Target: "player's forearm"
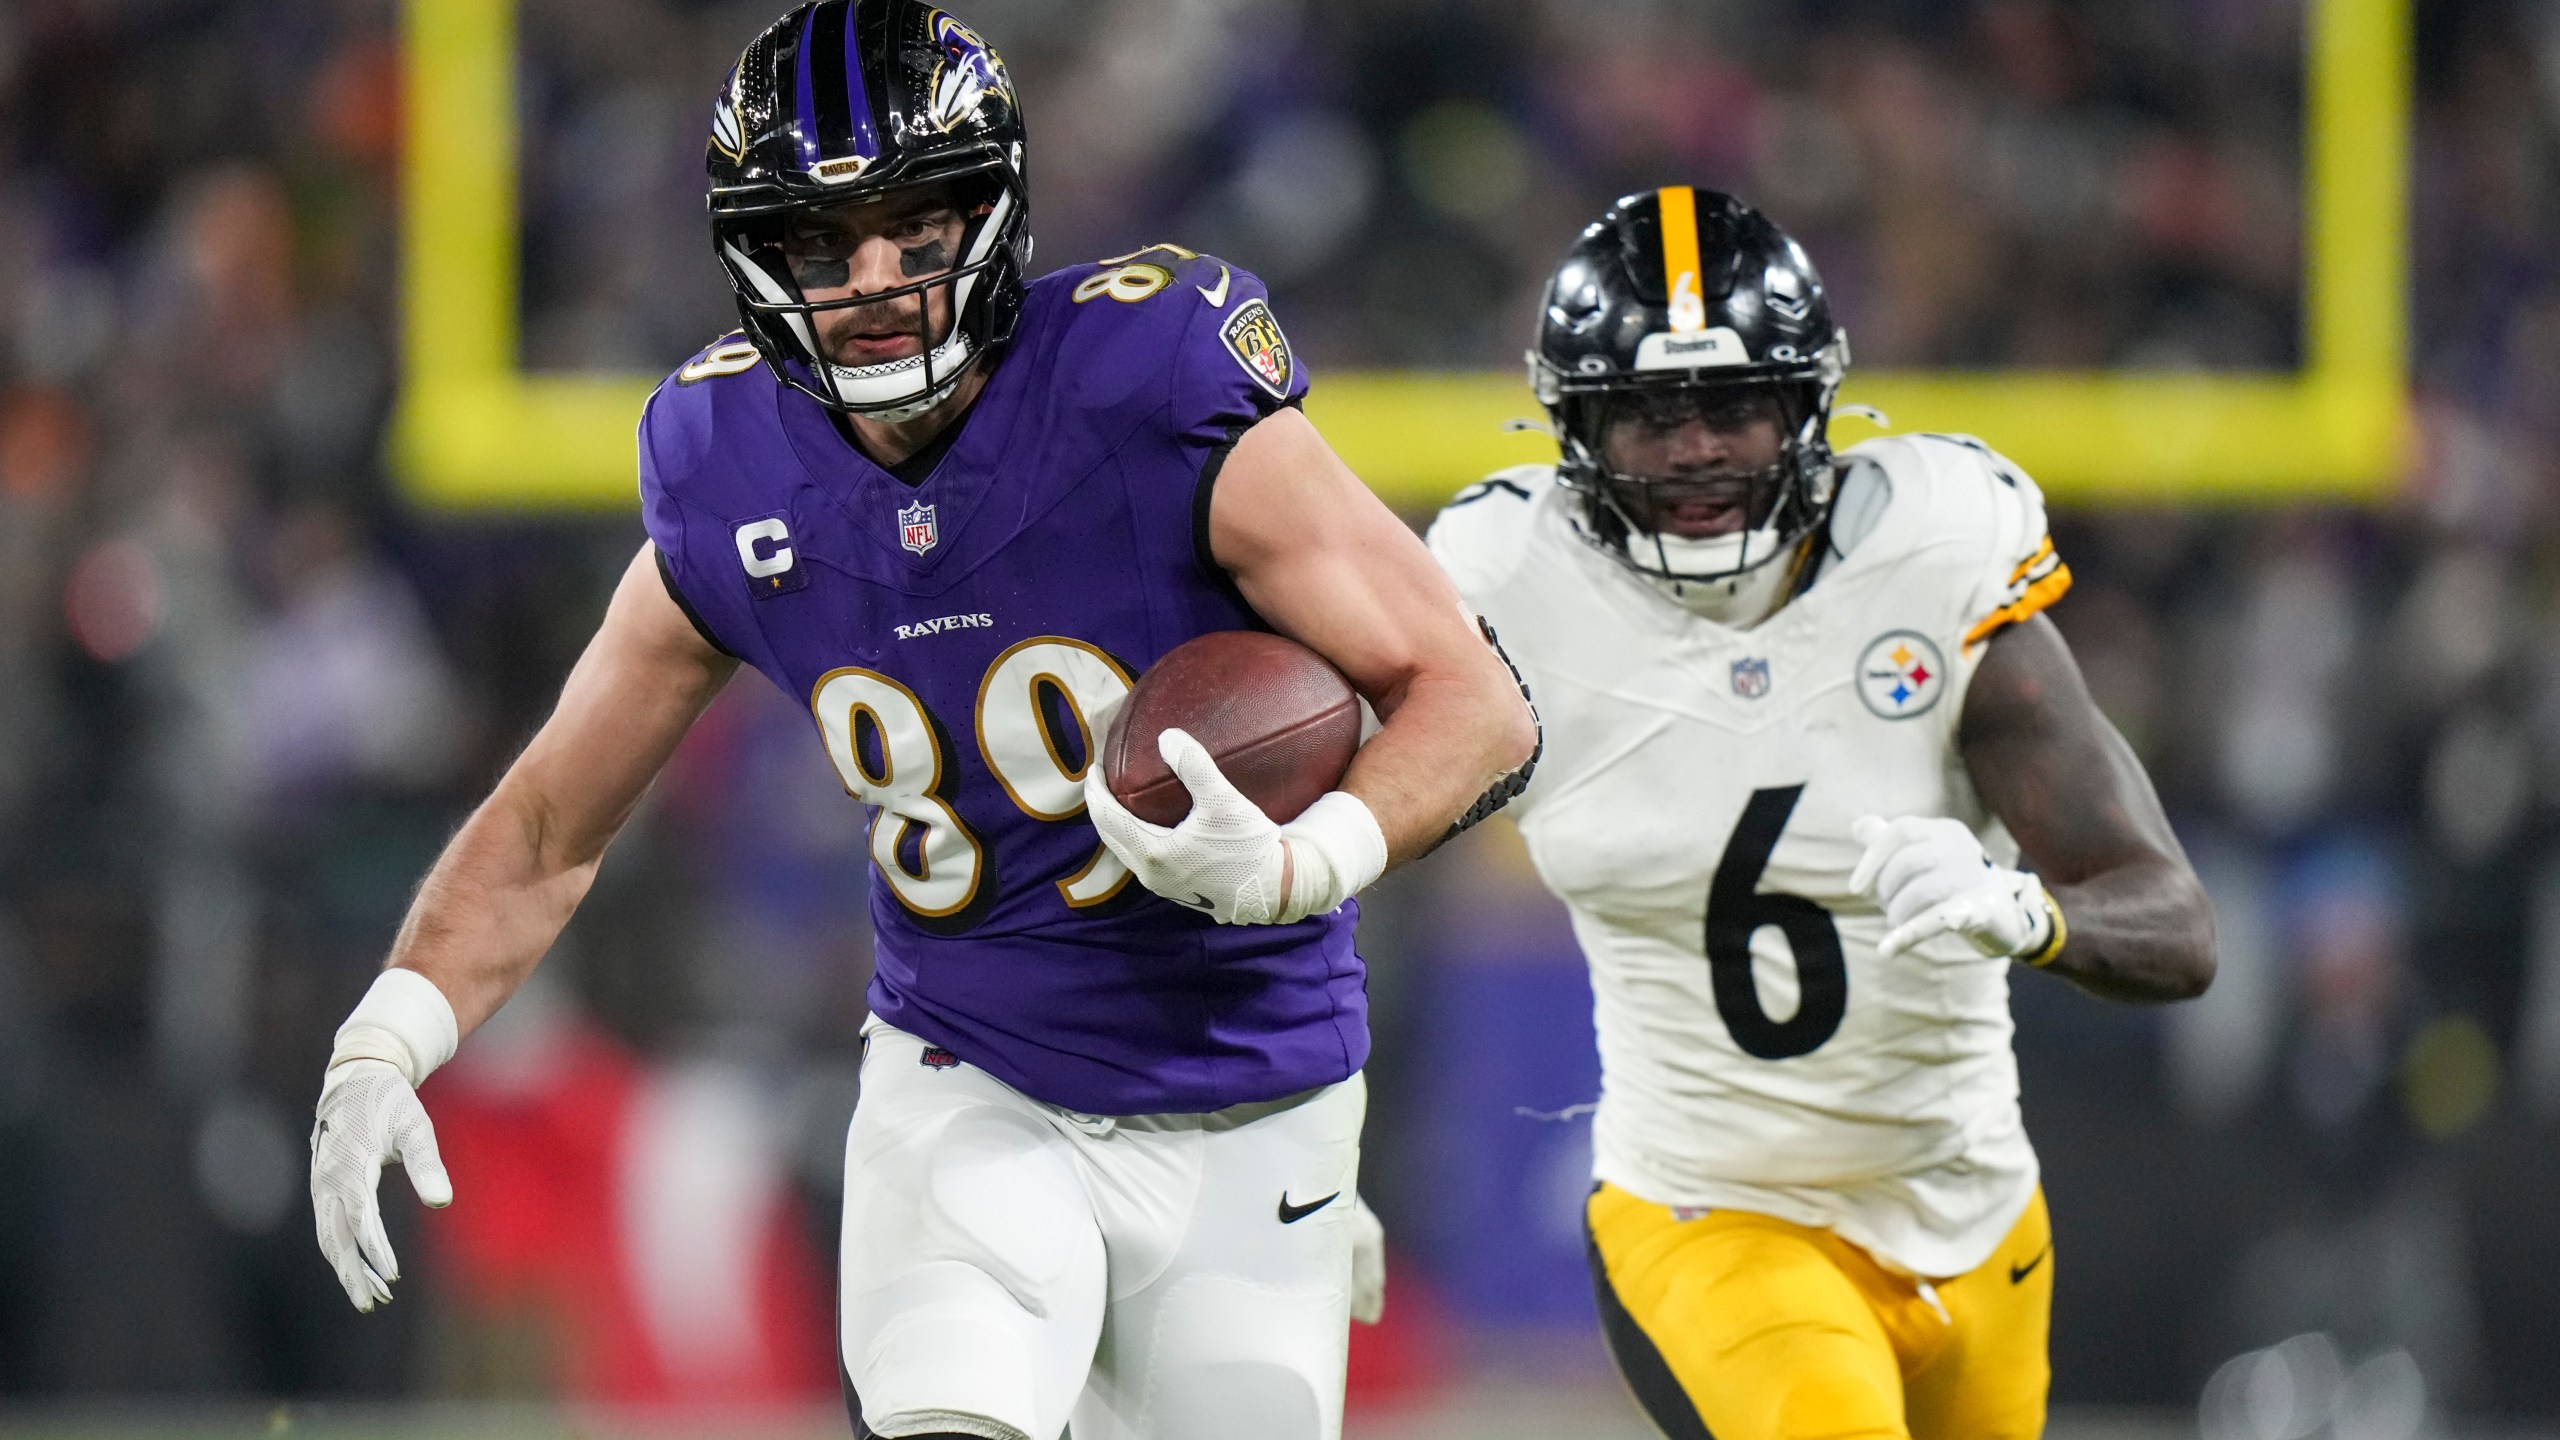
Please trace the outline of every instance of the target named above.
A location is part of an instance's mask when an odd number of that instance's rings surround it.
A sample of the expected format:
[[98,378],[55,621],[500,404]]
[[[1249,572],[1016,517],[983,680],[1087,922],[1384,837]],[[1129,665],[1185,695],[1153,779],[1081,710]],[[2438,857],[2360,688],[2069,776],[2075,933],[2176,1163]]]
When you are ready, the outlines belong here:
[[466,1035],[512,996],[553,944],[593,882],[609,832],[603,837],[562,835],[528,796],[503,783],[455,835],[421,886],[393,946],[389,964],[420,972],[436,983],[454,1009],[460,1032]]
[[2068,926],[2066,943],[2046,967],[2101,997],[2128,1002],[2166,1002],[2192,998],[2208,988],[2216,970],[2213,914],[2196,876],[2182,860],[2164,857],[2117,867],[2076,884],[2047,884]]
[[1487,649],[1461,663],[1417,675],[1380,709],[1383,728],[1362,746],[1342,785],[1370,807],[1386,840],[1390,868],[1426,853],[1447,836],[1450,826],[1492,786],[1528,760],[1536,741],[1535,724],[1515,681]]
[[1960,734],[1962,755],[1979,796],[2006,824],[2063,914],[2068,939],[2048,966],[2100,996],[2141,1003],[2191,998],[2209,986],[2215,970],[2213,922],[2209,904],[2135,752],[2096,706],[2059,631],[2040,614],[1993,637],[1967,696]]
[[567,678],[556,709],[488,798],[455,835],[420,888],[393,948],[390,964],[423,973],[442,990],[464,1035],[503,1004],[548,950],[588,889],[604,851],[689,728],[733,674],[737,664],[704,641],[664,587],[651,546],[643,545],[626,569],[595,637]]

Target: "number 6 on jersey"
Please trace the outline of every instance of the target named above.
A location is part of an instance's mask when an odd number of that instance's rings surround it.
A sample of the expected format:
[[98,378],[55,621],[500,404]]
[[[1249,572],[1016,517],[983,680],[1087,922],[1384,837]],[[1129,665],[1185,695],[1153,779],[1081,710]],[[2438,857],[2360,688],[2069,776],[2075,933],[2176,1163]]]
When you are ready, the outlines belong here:
[[[1808,1054],[1827,1042],[1837,1031],[1846,1011],[1847,969],[1836,926],[1823,907],[1802,896],[1758,891],[1758,883],[1804,787],[1794,786],[1755,790],[1729,839],[1712,882],[1705,924],[1705,944],[1718,1011],[1735,1043],[1755,1058],[1777,1060]],[[1784,934],[1797,968],[1799,1000],[1794,1014],[1784,1021],[1773,1020],[1762,1005],[1753,976],[1752,938],[1760,928],[1774,925]]]

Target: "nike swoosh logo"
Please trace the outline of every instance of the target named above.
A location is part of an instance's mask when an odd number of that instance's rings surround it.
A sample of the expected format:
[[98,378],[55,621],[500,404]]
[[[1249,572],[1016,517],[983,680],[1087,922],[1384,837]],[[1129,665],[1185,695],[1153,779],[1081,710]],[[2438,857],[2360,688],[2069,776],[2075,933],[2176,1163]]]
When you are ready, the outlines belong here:
[[2038,1267],[2050,1253],[2050,1244],[2022,1267],[2014,1264],[2010,1268],[2010,1278],[2013,1285],[2020,1283]]
[[1281,1224],[1291,1224],[1323,1208],[1339,1197],[1339,1190],[1314,1201],[1301,1205],[1291,1205],[1285,1190],[1278,1203],[1278,1217]]
[[1191,908],[1206,912],[1215,910],[1213,902],[1206,897],[1195,892],[1194,897],[1188,901],[1176,901]]
[[1231,272],[1222,264],[1220,278],[1214,287],[1202,286],[1194,286],[1209,304],[1217,308],[1223,308],[1228,292]]

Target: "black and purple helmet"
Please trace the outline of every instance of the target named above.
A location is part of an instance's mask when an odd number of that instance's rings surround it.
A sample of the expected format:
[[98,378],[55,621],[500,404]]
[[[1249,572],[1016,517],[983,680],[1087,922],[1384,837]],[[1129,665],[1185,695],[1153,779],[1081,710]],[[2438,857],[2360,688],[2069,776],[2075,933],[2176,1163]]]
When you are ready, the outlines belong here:
[[[779,378],[835,410],[895,420],[917,415],[949,394],[973,359],[1009,341],[1020,312],[1030,250],[1025,173],[1026,137],[1015,92],[1001,59],[967,25],[920,0],[815,0],[786,14],[751,42],[731,72],[715,107],[706,164],[710,180],[708,206],[716,252],[731,281],[747,335]],[[953,186],[966,223],[956,267],[905,287],[820,303],[807,301],[784,258],[781,241],[789,214],[936,184]],[[947,336],[925,335],[922,355],[874,365],[831,364],[819,349],[811,317],[818,311],[920,294],[938,286],[950,286],[953,323]]]

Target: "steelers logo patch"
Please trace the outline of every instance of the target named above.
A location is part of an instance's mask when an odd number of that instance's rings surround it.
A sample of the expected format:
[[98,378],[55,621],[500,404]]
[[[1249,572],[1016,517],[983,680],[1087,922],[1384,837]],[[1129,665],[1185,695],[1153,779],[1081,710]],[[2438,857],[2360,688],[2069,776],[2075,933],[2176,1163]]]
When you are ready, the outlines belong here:
[[1945,689],[1945,661],[1934,643],[1916,631],[1896,630],[1877,637],[1864,649],[1856,666],[1855,684],[1860,698],[1871,712],[1887,720],[1905,719],[1925,713],[1935,705]]

